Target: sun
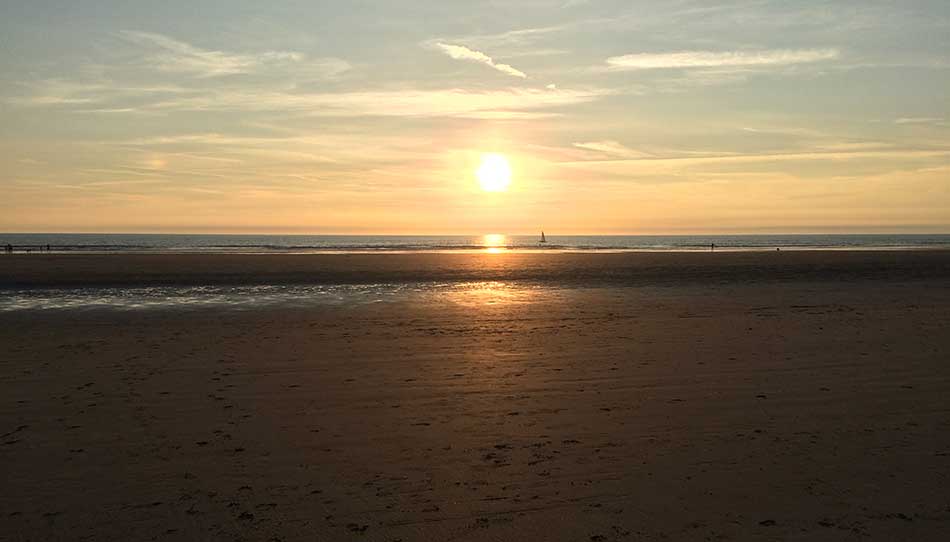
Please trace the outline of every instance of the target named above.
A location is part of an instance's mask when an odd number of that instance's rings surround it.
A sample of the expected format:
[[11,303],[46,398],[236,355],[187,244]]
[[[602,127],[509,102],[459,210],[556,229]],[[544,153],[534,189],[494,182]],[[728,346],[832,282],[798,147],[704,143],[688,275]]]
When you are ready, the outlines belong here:
[[507,159],[503,155],[495,153],[491,153],[482,155],[481,162],[476,174],[482,190],[489,192],[499,192],[506,191],[511,182],[511,170]]

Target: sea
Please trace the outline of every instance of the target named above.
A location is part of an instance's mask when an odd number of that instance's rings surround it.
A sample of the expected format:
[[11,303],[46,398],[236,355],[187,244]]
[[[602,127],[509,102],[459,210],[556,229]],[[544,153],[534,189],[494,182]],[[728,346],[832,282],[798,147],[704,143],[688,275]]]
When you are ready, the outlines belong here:
[[885,250],[950,248],[950,234],[779,234],[757,235],[568,235],[546,234],[544,243],[540,242],[540,235],[518,235],[490,234],[473,236],[461,235],[251,235],[229,234],[126,234],[0,233],[0,247],[10,245],[15,252],[51,251],[58,252],[217,253],[300,253],[435,252],[510,251],[526,252],[549,251],[569,252],[682,251],[728,250],[739,251],[774,250]]
[[[10,245],[16,253],[246,253],[251,254],[476,252],[600,252],[717,251],[950,249],[950,235],[871,234],[861,235],[598,235],[546,235],[544,244],[539,236],[492,234],[478,236],[330,235],[114,234],[0,233],[0,250]],[[497,282],[422,282],[411,284],[349,284],[295,285],[103,287],[16,289],[0,291],[0,312],[177,309],[249,310],[270,307],[367,304],[425,297],[461,304],[525,303],[564,293],[546,285]]]

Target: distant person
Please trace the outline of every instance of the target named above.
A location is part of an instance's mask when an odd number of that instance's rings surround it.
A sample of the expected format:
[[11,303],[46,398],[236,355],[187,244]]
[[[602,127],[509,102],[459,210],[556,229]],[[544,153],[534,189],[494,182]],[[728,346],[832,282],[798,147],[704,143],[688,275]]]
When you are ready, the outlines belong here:
[[715,243],[711,243],[711,251],[715,251]]
[[46,251],[49,252],[51,251],[51,248],[49,244],[47,244],[46,247]]
[[7,244],[5,247],[5,252],[13,254],[13,248],[11,244]]

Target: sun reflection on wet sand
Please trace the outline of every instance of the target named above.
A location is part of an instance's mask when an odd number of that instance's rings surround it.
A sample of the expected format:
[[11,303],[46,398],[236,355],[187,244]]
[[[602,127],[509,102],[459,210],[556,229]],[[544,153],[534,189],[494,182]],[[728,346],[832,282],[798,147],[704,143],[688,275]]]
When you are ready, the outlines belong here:
[[493,281],[473,281],[475,282],[341,285],[235,286],[119,288],[62,289],[14,291],[0,299],[0,312],[28,310],[70,310],[103,309],[138,310],[186,308],[193,309],[209,308],[242,310],[267,307],[298,307],[376,303],[420,300],[424,302],[445,301],[467,307],[502,306],[538,301],[538,296],[552,293],[551,289],[529,283]]
[[442,294],[445,298],[454,303],[465,306],[504,305],[523,304],[531,301],[539,294],[540,287],[521,284],[515,284],[496,281],[459,283]]

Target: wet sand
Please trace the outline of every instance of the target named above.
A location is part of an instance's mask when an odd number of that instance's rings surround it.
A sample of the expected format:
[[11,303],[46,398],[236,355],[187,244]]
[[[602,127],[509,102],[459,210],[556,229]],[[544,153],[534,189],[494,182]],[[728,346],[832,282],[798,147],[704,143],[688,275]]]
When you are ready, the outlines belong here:
[[[624,263],[577,260],[569,287],[540,290],[521,296],[491,289],[357,305],[255,310],[27,311],[0,313],[0,463],[3,469],[1,540],[940,540],[950,537],[950,294],[946,256],[935,253],[796,255],[802,258],[784,269],[768,262],[773,254],[707,255],[718,260],[690,260],[692,278],[673,280],[683,270],[670,270],[655,285],[629,269],[678,268],[686,255],[646,255],[678,262],[653,265],[624,254]],[[457,261],[430,257],[387,260],[376,269],[405,264],[462,276],[488,260]],[[168,278],[175,263],[152,265],[125,263],[88,280],[114,280],[123,271]],[[15,275],[48,285],[77,262],[30,276],[23,268],[0,263],[5,282]],[[584,274],[612,266],[626,280],[584,281]],[[211,273],[193,260],[174,280]],[[752,283],[730,278],[722,268],[745,269]],[[518,273],[518,259],[493,262],[509,274]],[[535,268],[556,267],[556,261],[530,260]]]
[[816,251],[681,253],[534,253],[298,254],[19,254],[0,257],[0,288],[111,286],[310,284],[353,284],[468,281],[534,281],[553,286],[604,284],[635,285],[664,285],[798,281],[909,280],[950,278],[950,250],[908,250],[900,251]]

